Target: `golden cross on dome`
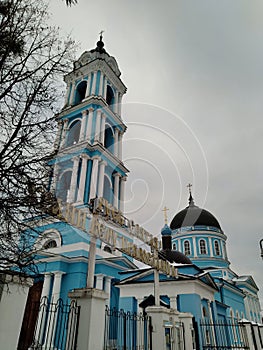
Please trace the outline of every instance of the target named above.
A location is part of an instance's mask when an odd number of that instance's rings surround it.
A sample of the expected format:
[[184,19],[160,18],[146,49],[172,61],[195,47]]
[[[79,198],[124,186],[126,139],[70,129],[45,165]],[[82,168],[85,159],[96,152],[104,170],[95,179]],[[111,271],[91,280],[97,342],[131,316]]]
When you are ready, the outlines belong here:
[[161,210],[164,212],[164,218],[165,224],[169,224],[168,223],[167,211],[169,210],[165,205],[164,209]]
[[190,183],[186,186],[189,190],[189,194],[191,194],[191,190],[192,184]]

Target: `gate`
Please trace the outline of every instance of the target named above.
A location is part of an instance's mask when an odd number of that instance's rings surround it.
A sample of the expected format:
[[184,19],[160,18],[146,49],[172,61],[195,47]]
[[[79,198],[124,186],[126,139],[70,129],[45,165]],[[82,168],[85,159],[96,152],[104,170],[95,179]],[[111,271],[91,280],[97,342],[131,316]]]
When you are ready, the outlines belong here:
[[200,342],[202,345],[202,349],[210,350],[214,350],[235,349],[249,349],[249,345],[246,330],[244,326],[236,320],[227,321],[219,320],[212,322],[209,320],[201,320],[199,324],[200,328]]
[[146,315],[142,313],[138,314],[136,313],[126,312],[123,310],[118,310],[115,308],[111,309],[106,306],[105,315],[105,323],[104,346],[104,350],[152,350],[152,338],[151,334],[152,332],[151,317]]
[[33,341],[30,350],[43,348],[47,349],[74,350],[76,349],[76,347],[80,308],[74,300],[69,304],[64,304],[61,298],[56,301],[58,302],[49,302],[45,296],[41,301],[40,306],[36,303],[35,308],[37,308],[38,316],[34,332]]

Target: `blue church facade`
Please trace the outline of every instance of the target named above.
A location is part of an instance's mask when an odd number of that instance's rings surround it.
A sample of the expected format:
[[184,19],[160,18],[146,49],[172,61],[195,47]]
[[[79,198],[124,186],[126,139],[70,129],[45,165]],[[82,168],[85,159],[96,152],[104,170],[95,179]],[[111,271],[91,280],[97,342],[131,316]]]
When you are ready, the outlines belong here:
[[[114,57],[110,56],[106,51],[101,37],[95,49],[84,52],[74,64],[74,70],[66,76],[67,92],[65,104],[61,112],[57,115],[58,131],[55,143],[56,155],[49,165],[53,168],[50,183],[50,190],[61,200],[62,212],[67,214],[77,225],[73,225],[64,220],[47,217],[45,223],[39,224],[37,228],[42,237],[33,243],[39,252],[35,262],[39,272],[34,281],[41,284],[39,299],[44,297],[54,301],[61,298],[65,303],[69,301],[68,293],[73,290],[86,287],[92,237],[88,234],[94,214],[93,205],[96,198],[104,198],[107,202],[107,208],[111,208],[111,215],[123,215],[125,184],[129,172],[122,160],[122,138],[127,129],[121,115],[122,98],[127,90],[120,77],[121,73]],[[162,249],[159,253],[160,259],[167,259],[176,270],[176,276],[172,277],[159,271],[159,286],[160,302],[168,308],[192,314],[196,320],[206,319],[213,320],[245,319],[260,322],[260,307],[257,294],[258,288],[252,276],[240,276],[231,269],[226,250],[226,237],[217,220],[211,213],[196,206],[190,193],[189,206],[174,216],[170,226],[166,225],[161,232]],[[107,227],[113,232],[112,241],[96,239],[94,282],[93,287],[108,293],[109,297],[106,302],[109,306],[132,312],[141,312],[150,296],[154,294],[154,267],[138,268],[134,259],[122,251],[120,243],[124,241],[133,244],[134,236],[125,222],[118,223],[104,213],[101,217]],[[85,217],[85,230],[81,229],[80,221]]]

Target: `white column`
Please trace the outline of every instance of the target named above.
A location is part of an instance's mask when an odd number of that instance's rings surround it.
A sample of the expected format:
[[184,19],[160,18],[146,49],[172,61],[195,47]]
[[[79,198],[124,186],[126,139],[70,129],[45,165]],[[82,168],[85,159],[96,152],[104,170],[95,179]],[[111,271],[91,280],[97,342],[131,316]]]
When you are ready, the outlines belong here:
[[212,242],[212,240],[210,236],[208,239],[209,243],[210,253],[211,258],[212,257],[214,256]]
[[119,100],[119,96],[118,92],[115,93],[115,97],[114,104],[115,102],[114,107],[114,112],[117,113],[118,113],[118,106]]
[[43,298],[48,298],[50,293],[51,277],[51,273],[45,273],[44,276],[44,281],[41,296],[40,302],[41,300],[40,306],[42,306],[39,311],[36,330],[35,332],[35,336],[36,338],[39,342],[42,340],[44,332],[44,329],[46,317],[46,311],[47,303],[43,301]]
[[105,75],[104,84],[103,98],[106,100],[107,92],[107,79]]
[[63,126],[62,120],[59,120],[58,123],[58,128],[55,141],[54,144],[54,146],[55,150],[59,149],[62,131],[62,124]]
[[57,271],[55,272],[54,273],[54,277],[52,293],[52,298],[51,298],[53,302],[56,302],[59,298],[60,297],[61,285],[62,276],[64,273],[65,272]]
[[53,170],[52,179],[50,190],[53,193],[57,192],[56,191],[56,187],[58,176],[59,170],[60,168],[57,162],[55,162]]
[[197,257],[197,250],[196,241],[196,237],[193,237],[193,245],[194,257]]
[[116,209],[120,209],[118,208],[119,200],[119,182],[120,174],[118,173],[116,173],[112,176],[114,176],[114,198],[113,205]]
[[170,308],[176,310],[177,310],[177,296],[171,296],[170,299]]
[[99,176],[98,193],[98,198],[103,197],[104,186],[104,182],[105,166],[108,164],[104,161],[101,161],[100,164],[99,172]]
[[98,172],[98,166],[100,158],[97,156],[96,156],[92,158],[93,162],[92,167],[91,179],[90,188],[89,200],[96,197],[97,190]]
[[87,110],[89,111],[88,118],[87,129],[86,136],[87,140],[91,143],[92,135],[92,130],[93,118],[94,114],[93,113],[94,109],[91,107]]
[[106,305],[109,305],[110,301],[111,291],[111,281],[113,277],[109,276],[105,276],[105,281],[104,290],[108,295],[109,296],[106,300]]
[[70,190],[69,191],[68,202],[71,203],[75,201],[75,196],[77,181],[77,177],[79,161],[79,157],[76,156],[72,158],[73,162],[73,166],[71,178]]
[[120,210],[123,214],[124,210],[124,205],[125,189],[125,182],[126,184],[127,177],[121,177],[120,193]]
[[89,95],[90,88],[91,78],[91,74],[89,74],[87,78],[87,86],[85,96],[86,99]]
[[[48,334],[46,334],[46,342],[45,340],[46,345],[51,346],[49,345],[54,344],[56,327],[57,321],[57,317],[58,315],[56,311],[56,305],[52,304],[49,315],[48,323],[47,324],[49,325],[48,330]],[[62,275],[65,273],[57,270],[55,273],[54,271],[54,277],[52,293],[51,302],[56,303],[57,303],[58,300],[60,296],[61,286]]]
[[85,190],[86,179],[87,169],[87,164],[88,160],[90,157],[86,154],[82,154],[81,157],[82,161],[81,170],[80,180],[78,192],[77,201],[79,203],[83,203],[84,194]]
[[119,135],[119,131],[116,127],[114,135],[114,156],[118,157],[118,145],[119,147],[118,143]]
[[123,133],[121,132],[119,132],[118,147],[118,157],[121,161],[122,159],[122,145]]
[[95,71],[93,76],[93,80],[92,85],[91,95],[95,95],[96,90],[97,76],[97,71]]
[[101,119],[101,124],[100,137],[100,141],[103,146],[104,146],[105,132],[105,131],[106,115],[103,113],[102,112]]
[[118,112],[119,116],[121,116],[121,112],[122,102],[122,96],[120,93],[119,97]]
[[63,122],[63,127],[61,139],[61,146],[62,148],[65,144],[66,138],[66,133],[68,129],[67,126],[68,128],[68,121],[69,121],[68,119],[64,119]]
[[72,83],[71,86],[71,91],[70,96],[69,105],[72,105],[74,101],[75,89],[75,84]]
[[96,277],[96,289],[103,290],[103,280],[105,275],[103,274],[97,274]]
[[87,284],[87,288],[94,288],[94,274],[95,268],[96,250],[96,238],[92,236],[91,235],[90,244],[88,261],[88,265]]
[[102,112],[101,110],[97,110],[96,117],[96,122],[95,133],[95,137],[94,141],[100,141],[100,136],[101,138],[100,132],[101,120],[101,116]]
[[[160,306],[160,295],[159,278],[159,271],[156,269],[154,269],[154,292],[155,302],[155,306]],[[156,253],[155,254],[156,256]]]
[[82,118],[81,123],[80,136],[79,140],[81,141],[85,140],[85,131],[86,127],[87,111],[85,110],[83,111],[82,112]]
[[99,96],[102,96],[103,92],[103,81],[104,75],[102,71],[100,71],[100,75],[99,90]]

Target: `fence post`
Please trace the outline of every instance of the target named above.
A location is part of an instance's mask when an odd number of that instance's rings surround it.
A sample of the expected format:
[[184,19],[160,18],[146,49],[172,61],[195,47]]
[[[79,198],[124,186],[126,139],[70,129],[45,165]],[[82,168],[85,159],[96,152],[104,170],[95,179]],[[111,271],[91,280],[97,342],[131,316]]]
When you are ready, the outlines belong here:
[[77,300],[77,303],[80,307],[80,311],[79,326],[77,340],[77,348],[83,350],[102,350],[104,341],[105,315],[105,300],[110,296],[103,291],[92,288],[84,288],[82,289],[75,289],[68,294],[69,298],[73,300]]
[[192,321],[193,315],[189,313],[180,313],[179,315],[179,319],[184,325],[184,349],[186,350],[190,350],[194,348],[195,340],[193,336],[194,336],[193,322]]
[[256,344],[255,343],[255,339],[254,332],[252,327],[253,327],[250,321],[245,320],[241,320],[240,323],[245,329],[245,334],[246,332],[248,342],[249,350],[257,350]]

